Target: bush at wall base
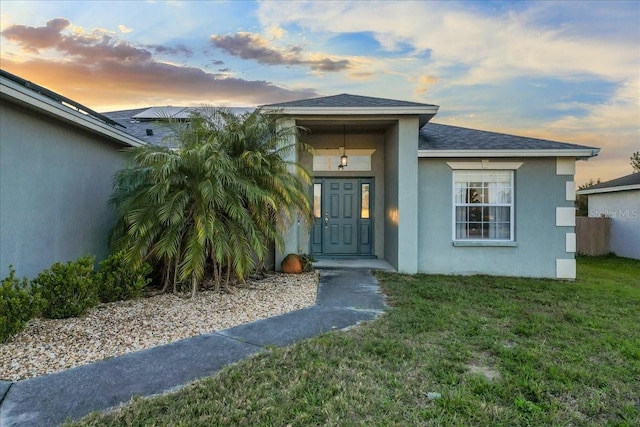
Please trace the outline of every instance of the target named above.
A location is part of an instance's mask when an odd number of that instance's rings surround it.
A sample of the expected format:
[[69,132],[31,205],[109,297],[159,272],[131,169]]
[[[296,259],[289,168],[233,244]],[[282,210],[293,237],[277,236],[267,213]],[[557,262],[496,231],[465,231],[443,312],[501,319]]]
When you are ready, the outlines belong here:
[[106,259],[99,263],[99,268],[95,276],[95,281],[100,301],[104,303],[135,298],[141,296],[143,288],[152,280],[147,277],[152,271],[150,264],[145,263],[140,269],[132,269],[125,260],[124,252],[118,252],[111,255]]
[[5,341],[8,337],[22,330],[28,321],[38,313],[42,301],[37,293],[33,292],[26,277],[21,281],[15,277],[15,271],[11,265],[9,267],[9,276],[3,279],[0,284],[0,343]]
[[86,310],[97,305],[98,297],[96,286],[93,277],[94,257],[86,256],[73,262],[69,262],[65,264],[55,263],[48,269],[40,273],[32,282],[35,290],[41,295],[44,300],[42,311],[44,317],[57,319],[78,316],[84,314]]

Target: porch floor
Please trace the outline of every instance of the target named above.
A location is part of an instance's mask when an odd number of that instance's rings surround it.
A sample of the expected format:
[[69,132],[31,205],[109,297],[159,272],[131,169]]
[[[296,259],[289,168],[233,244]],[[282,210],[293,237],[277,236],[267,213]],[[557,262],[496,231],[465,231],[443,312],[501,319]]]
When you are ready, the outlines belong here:
[[313,267],[316,269],[360,269],[375,270],[395,272],[395,268],[384,259],[347,258],[322,258],[313,262]]

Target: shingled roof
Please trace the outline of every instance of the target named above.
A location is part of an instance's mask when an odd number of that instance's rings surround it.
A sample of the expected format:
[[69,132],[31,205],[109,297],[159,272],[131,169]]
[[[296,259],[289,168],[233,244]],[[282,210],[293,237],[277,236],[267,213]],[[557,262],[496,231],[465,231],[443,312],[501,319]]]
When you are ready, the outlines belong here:
[[421,127],[437,114],[439,106],[431,104],[348,94],[330,96],[263,105],[262,107],[267,111],[272,110],[280,110],[285,114],[298,117],[307,116],[375,116],[380,117],[385,116],[402,115],[417,116]]
[[[106,112],[102,114],[115,122],[125,128],[124,131],[152,145],[166,145],[170,147],[177,147],[178,143],[170,140],[170,136],[175,135],[169,123],[169,118],[179,120],[187,120],[192,113],[207,107],[148,107],[135,109]],[[236,107],[227,109],[238,114],[241,114],[252,110],[249,108],[242,108]]]
[[577,194],[589,194],[631,190],[640,190],[640,172],[639,172],[628,175],[604,182],[596,184],[583,190],[578,191]]
[[156,145],[160,145],[165,137],[171,134],[171,132],[166,123],[159,121],[144,121],[134,120],[133,116],[147,110],[147,108],[141,108],[137,109],[125,110],[110,112],[106,112],[102,114],[125,128],[124,131],[149,144]]
[[419,149],[425,154],[429,152],[463,152],[467,151],[471,153],[498,151],[512,152],[533,150],[554,152],[560,150],[566,150],[572,152],[578,152],[582,155],[590,157],[597,155],[600,149],[580,145],[526,137],[500,133],[432,123],[428,123],[419,130]]
[[363,96],[347,94],[346,93],[337,95],[278,103],[264,105],[264,107],[289,108],[292,107],[318,108],[338,108],[343,107],[366,108],[383,108],[406,107],[437,107],[436,105],[406,101]]
[[43,115],[51,117],[56,120],[91,133],[99,135],[125,146],[139,146],[143,144],[141,140],[132,136],[131,134],[120,128],[119,123],[64,96],[10,73],[0,69],[0,96],[2,103],[6,101]]

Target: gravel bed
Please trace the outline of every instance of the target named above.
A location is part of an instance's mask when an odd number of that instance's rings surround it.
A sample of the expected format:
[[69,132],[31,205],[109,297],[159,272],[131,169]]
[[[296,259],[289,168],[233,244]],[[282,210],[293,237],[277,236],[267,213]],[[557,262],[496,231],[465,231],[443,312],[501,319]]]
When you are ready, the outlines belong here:
[[83,317],[57,320],[45,319],[32,319],[24,330],[0,346],[0,379],[11,381],[40,376],[108,358],[201,334],[216,331],[314,305],[316,300],[318,277],[316,272],[297,275],[273,274],[262,280],[247,281],[246,287],[234,288],[234,293],[224,294],[209,291],[201,292],[193,299],[167,294],[133,300],[102,304],[92,309]]

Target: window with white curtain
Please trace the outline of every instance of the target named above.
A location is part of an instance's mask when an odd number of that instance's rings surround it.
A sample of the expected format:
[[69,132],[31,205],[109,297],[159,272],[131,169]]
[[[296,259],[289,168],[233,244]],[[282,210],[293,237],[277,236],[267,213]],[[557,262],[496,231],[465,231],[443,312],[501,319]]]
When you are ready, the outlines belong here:
[[513,170],[454,170],[454,210],[453,214],[454,222],[454,240],[490,240],[513,241]]

